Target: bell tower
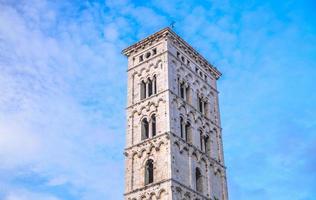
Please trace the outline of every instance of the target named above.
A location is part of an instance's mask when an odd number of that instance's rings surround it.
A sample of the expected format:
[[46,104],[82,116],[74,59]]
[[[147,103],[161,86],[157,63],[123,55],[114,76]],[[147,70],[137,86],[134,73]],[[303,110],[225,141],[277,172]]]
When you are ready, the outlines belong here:
[[216,81],[220,78],[221,73],[173,31],[168,27],[153,34],[123,50],[123,54],[128,57],[128,72],[127,106],[126,110],[127,114],[126,147],[124,152],[125,158],[125,188],[124,199],[129,200],[140,200],[144,199],[161,200],[181,200],[185,199],[214,200],[228,200],[226,176],[226,169],[224,161],[222,138]]

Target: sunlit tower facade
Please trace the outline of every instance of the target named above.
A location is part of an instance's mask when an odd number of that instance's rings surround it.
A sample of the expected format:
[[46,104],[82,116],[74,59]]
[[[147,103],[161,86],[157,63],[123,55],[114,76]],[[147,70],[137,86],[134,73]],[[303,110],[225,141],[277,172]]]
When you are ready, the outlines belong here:
[[127,121],[125,159],[125,192],[123,197],[127,200],[155,199],[170,200],[228,200],[226,173],[224,158],[217,87],[216,83],[222,74],[185,41],[169,28],[165,28],[123,50],[123,54],[128,57],[128,70],[127,104],[126,113]]

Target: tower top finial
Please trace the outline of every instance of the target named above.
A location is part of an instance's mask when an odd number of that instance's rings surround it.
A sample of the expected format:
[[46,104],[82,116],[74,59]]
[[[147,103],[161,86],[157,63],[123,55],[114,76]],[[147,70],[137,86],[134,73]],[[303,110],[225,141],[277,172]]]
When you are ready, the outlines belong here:
[[175,25],[175,23],[177,22],[173,21],[170,23],[170,28],[173,29],[174,29]]

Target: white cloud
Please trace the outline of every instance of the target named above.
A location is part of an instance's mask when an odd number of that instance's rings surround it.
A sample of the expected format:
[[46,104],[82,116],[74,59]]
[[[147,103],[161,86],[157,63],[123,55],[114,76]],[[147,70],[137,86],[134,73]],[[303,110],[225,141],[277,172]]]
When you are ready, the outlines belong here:
[[[124,135],[123,104],[116,104],[120,99],[116,97],[124,94],[121,89],[125,82],[116,82],[118,74],[125,76],[125,67],[121,60],[119,42],[111,43],[119,37],[115,32],[116,28],[114,24],[108,35],[110,42],[104,42],[102,35],[96,36],[103,29],[99,27],[99,21],[93,21],[93,10],[87,9],[85,13],[74,21],[64,22],[56,26],[55,20],[67,19],[57,10],[51,9],[46,3],[30,2],[24,2],[16,7],[0,4],[0,25],[0,89],[2,93],[0,97],[0,169],[1,185],[7,185],[0,192],[6,194],[6,200],[25,199],[58,199],[52,196],[35,194],[31,191],[15,192],[21,186],[13,184],[23,175],[32,173],[41,178],[43,184],[46,188],[63,186],[72,195],[76,197],[80,194],[80,199],[93,199],[116,198],[121,196],[123,187],[122,183],[123,159],[122,153]],[[112,95],[113,99],[105,97],[119,89],[119,93]],[[110,183],[115,189],[105,190]],[[50,25],[54,28],[49,31]],[[8,178],[7,173],[12,173]],[[53,33],[57,30],[62,32]],[[83,22],[86,27],[81,26]]]

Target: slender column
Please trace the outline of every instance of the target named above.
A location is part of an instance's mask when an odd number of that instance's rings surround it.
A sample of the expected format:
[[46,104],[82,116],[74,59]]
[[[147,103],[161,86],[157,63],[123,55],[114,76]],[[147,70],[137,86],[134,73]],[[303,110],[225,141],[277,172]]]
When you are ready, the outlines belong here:
[[203,97],[202,102],[202,113],[205,114],[205,99]]
[[132,104],[133,106],[134,103],[134,89],[135,91],[134,84],[135,84],[134,81],[134,73],[132,76],[132,98],[131,96],[132,100],[131,98]]
[[202,134],[202,139],[201,146],[202,144],[201,149],[203,152],[206,152],[205,139],[203,135]]
[[131,184],[130,182],[131,185],[130,187],[132,192],[133,189],[134,177],[134,157],[132,154],[131,163],[131,168],[132,166],[131,171]]
[[131,142],[133,146],[134,144],[134,115],[132,115],[131,118],[132,123],[131,128]]
[[181,95],[181,91],[180,84],[181,86],[180,82],[180,78],[178,77],[177,81],[178,79],[178,94],[179,98]]
[[210,165],[206,166],[208,167],[207,170],[208,168],[207,173],[207,188],[208,194],[212,195],[210,194],[212,194],[211,185],[211,177],[210,179],[211,175],[210,177],[211,170],[211,166]]
[[153,119],[149,118],[149,122],[148,127],[149,131],[148,129],[148,138],[152,138],[152,120]]
[[222,179],[222,189],[223,193],[222,191],[223,196],[223,200],[228,200],[228,194],[227,183],[226,174],[227,173],[223,172]]
[[189,187],[193,189],[192,178],[193,171],[192,170],[192,162],[191,151],[189,151],[189,173],[190,171],[189,176]]
[[186,90],[187,84],[184,84],[184,89],[183,87],[184,93],[184,100],[187,101],[187,100],[186,96],[187,98]]

